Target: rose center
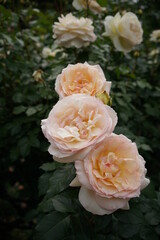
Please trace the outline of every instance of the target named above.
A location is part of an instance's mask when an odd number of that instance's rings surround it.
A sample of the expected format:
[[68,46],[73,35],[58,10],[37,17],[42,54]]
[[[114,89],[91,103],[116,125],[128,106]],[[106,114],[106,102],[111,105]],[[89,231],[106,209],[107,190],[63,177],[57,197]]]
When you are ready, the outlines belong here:
[[79,112],[77,117],[72,120],[70,124],[70,127],[75,127],[77,128],[77,132],[78,132],[81,139],[86,139],[91,137],[89,137],[91,134],[92,128],[96,127],[95,126],[95,122],[96,124],[94,117],[95,113],[96,112],[92,111],[89,113]]
[[71,80],[69,84],[69,89],[72,93],[73,90],[76,94],[77,91],[77,93],[81,92],[82,88],[83,89],[87,90],[89,88],[91,80],[89,75],[87,74],[82,73],[84,72],[78,71],[77,71]]
[[103,157],[102,157],[100,166],[101,172],[102,173],[104,177],[109,178],[115,177],[116,175],[120,173],[120,169],[117,163],[118,158],[117,157],[114,152],[109,152],[107,156]]

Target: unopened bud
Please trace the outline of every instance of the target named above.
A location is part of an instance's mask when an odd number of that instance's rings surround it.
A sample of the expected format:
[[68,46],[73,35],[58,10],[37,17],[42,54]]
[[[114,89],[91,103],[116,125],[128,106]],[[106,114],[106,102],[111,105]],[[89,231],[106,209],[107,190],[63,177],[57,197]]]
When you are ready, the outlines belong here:
[[43,78],[42,77],[43,71],[40,69],[39,69],[35,71],[34,72],[32,76],[34,77],[35,81],[40,83],[44,82]]
[[137,57],[141,54],[137,51],[135,51],[134,54],[135,57]]
[[97,92],[96,97],[101,100],[104,104],[111,106],[112,102],[112,99],[111,98],[105,90],[103,93],[98,93]]
[[138,12],[140,14],[144,13],[143,12],[142,9],[139,9]]

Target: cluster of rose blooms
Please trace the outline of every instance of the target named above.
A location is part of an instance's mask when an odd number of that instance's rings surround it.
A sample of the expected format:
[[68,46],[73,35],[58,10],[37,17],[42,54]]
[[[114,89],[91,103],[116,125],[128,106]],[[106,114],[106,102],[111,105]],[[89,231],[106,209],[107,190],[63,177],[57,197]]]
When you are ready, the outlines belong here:
[[[121,16],[119,12],[114,16],[106,16],[103,22],[104,26],[104,31],[102,34],[102,36],[110,38],[116,50],[125,53],[127,53],[134,49],[134,47],[142,42],[143,38],[143,30],[140,21],[134,13],[130,12],[123,11]],[[88,46],[91,42],[94,42],[97,38],[94,31],[93,21],[89,18],[83,18],[85,17],[77,18],[71,12],[65,16],[61,15],[62,16],[58,18],[58,22],[55,22],[53,26],[53,38],[55,38],[55,43],[59,46],[67,48],[73,47],[75,48],[79,48]],[[72,4],[75,9],[79,11],[83,10],[87,10],[87,8],[95,14],[106,13],[106,8],[100,6],[96,0],[74,0]],[[42,53],[43,58],[51,57],[55,57],[58,52],[63,51],[62,49],[53,50],[48,47],[44,47]],[[160,29],[152,31],[150,35],[150,41],[156,42],[160,42]],[[142,10],[140,8],[138,13],[142,14]],[[63,53],[64,58],[66,53]]]
[[[142,42],[143,30],[139,21],[137,17],[134,13],[130,12],[124,12],[122,17],[119,12],[114,16],[106,16],[104,22],[105,31],[102,35],[109,37],[112,41],[114,45],[117,50],[126,53],[132,50],[134,46],[138,45]],[[60,46],[67,47],[67,48],[72,47],[80,48],[80,47],[89,45],[90,42],[94,42],[96,40],[96,36],[94,32],[94,28],[92,24],[93,23],[91,19],[82,17],[79,19],[72,15],[72,13],[70,13],[65,16],[62,16],[58,18],[59,21],[54,23],[53,27],[53,31],[54,35],[52,36],[56,39],[56,43]],[[89,8],[92,12],[96,14],[96,13],[105,12],[107,8],[102,8],[97,2],[96,0],[74,0],[73,5],[76,10],[80,10]]]
[[113,133],[115,127],[117,123],[117,115],[114,109],[104,103],[101,96],[105,95],[109,99],[110,94],[111,82],[106,81],[105,75],[99,65],[90,65],[86,63],[78,63],[74,65],[68,65],[56,79],[55,89],[58,94],[60,99],[50,112],[47,119],[42,120],[42,130],[45,136],[48,140],[50,144],[48,151],[53,156],[54,160],[63,163],[75,162],[76,176],[70,184],[71,187],[80,187],[79,196],[79,200],[82,205],[87,211],[100,215],[109,214],[119,209],[129,209],[128,201],[132,198],[139,196],[141,190],[149,184],[149,179],[145,178],[146,173],[145,162],[142,156],[139,155],[136,144],[123,135],[118,135]]

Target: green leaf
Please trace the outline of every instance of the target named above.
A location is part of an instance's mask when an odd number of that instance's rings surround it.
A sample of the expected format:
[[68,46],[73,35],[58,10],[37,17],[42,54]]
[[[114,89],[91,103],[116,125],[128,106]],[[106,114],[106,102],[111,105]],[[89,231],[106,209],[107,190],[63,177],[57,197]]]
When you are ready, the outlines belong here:
[[97,2],[98,2],[100,6],[105,7],[106,7],[107,3],[107,0],[97,0]]
[[21,138],[18,142],[18,145],[20,152],[23,157],[25,157],[29,154],[30,150],[30,146],[29,139],[26,137]]
[[35,134],[33,133],[29,135],[29,141],[31,146],[34,147],[38,147],[36,148],[40,147],[40,143],[37,135],[33,135]]
[[22,106],[18,106],[13,109],[13,114],[17,115],[23,113],[26,109],[26,107],[21,105]]
[[52,199],[52,203],[55,210],[59,212],[65,213],[70,212],[75,212],[76,210],[76,204],[74,200],[70,198],[59,195],[56,196],[56,197]]
[[152,210],[152,212],[147,213],[145,217],[145,218],[149,224],[155,226],[153,225],[158,225],[160,222],[160,211]]
[[15,103],[21,103],[23,99],[23,97],[24,97],[22,93],[16,93],[15,96],[14,94],[12,98]]
[[44,163],[40,168],[45,171],[52,171],[56,169],[56,165],[55,162],[50,162],[52,163]]
[[115,214],[119,221],[127,224],[140,224],[144,222],[144,217],[142,213],[140,212],[138,208],[132,208],[128,211],[123,211],[121,210],[116,213]]
[[140,147],[142,149],[146,151],[152,151],[151,147],[149,145],[145,144],[141,144]]
[[73,164],[67,164],[62,167],[58,169],[55,170],[52,176],[49,181],[49,188],[47,192],[47,198],[53,197],[55,195],[66,189],[69,185],[73,179],[75,175],[75,172]]
[[94,236],[94,240],[105,240],[109,238],[107,238],[103,235],[101,234],[96,235]]
[[79,240],[87,240],[92,239],[91,236],[91,231],[93,231],[93,226],[91,230],[90,228],[89,221],[85,216],[86,215],[76,214],[75,215],[71,215],[71,225],[74,237],[74,239]]
[[112,219],[112,216],[110,215],[105,215],[103,216],[96,216],[93,221],[94,221],[95,229],[96,232],[98,232],[103,229],[107,227],[110,223]]
[[151,181],[147,187],[142,191],[144,196],[145,196],[150,199],[152,199],[156,198],[156,193],[154,183]]
[[35,114],[37,111],[35,107],[29,107],[26,112],[27,117],[28,116],[31,116]]
[[122,223],[118,223],[118,232],[120,236],[124,238],[129,239],[135,235],[140,232],[141,225],[139,224],[130,224]]
[[49,185],[49,180],[52,175],[52,173],[45,173],[42,175],[41,176],[39,180],[39,184],[38,186],[39,192],[39,196],[43,195],[47,192]]
[[60,213],[56,212],[53,212],[49,214],[43,217],[43,218],[39,223],[36,228],[36,231],[35,240],[53,240],[51,239],[58,240],[63,240],[67,239],[67,235],[69,238],[70,230],[70,216],[68,216],[65,214]]
[[140,230],[142,225],[144,222],[144,217],[140,210],[137,208],[133,207],[128,211],[124,211],[120,210],[114,215],[118,218],[117,229],[118,232],[121,237],[129,239],[138,233],[139,233]]
[[155,240],[159,240],[159,238],[155,230],[150,226],[143,226],[143,227],[140,232],[140,235],[143,240],[152,240],[150,239]]

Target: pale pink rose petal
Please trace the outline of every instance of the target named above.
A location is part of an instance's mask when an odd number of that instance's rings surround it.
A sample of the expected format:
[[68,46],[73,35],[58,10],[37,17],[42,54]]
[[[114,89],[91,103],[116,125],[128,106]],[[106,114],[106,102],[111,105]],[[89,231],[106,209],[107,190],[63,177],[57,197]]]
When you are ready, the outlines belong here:
[[117,115],[115,112],[110,106],[106,105],[106,108],[109,114],[112,119],[112,126],[111,131],[112,133],[114,129],[117,124],[118,120]]
[[83,207],[88,211],[94,214],[100,215],[111,214],[112,212],[113,211],[108,211],[102,208],[96,203],[95,198],[94,192],[84,187],[81,187],[80,189],[79,196],[79,200]]
[[150,180],[146,178],[145,177],[141,183],[141,190],[142,190],[147,187],[150,182]]
[[52,152],[49,153],[54,156],[55,157],[53,157],[55,161],[63,163],[67,163],[76,161],[81,160],[83,160],[88,153],[91,149],[91,147],[86,147],[88,148],[79,151],[75,153],[73,151],[72,155],[70,151],[67,155],[69,156],[63,156],[65,155],[58,150],[57,152],[57,156],[55,155],[56,153],[54,152],[50,153]]
[[107,80],[105,90],[108,94],[109,95],[111,88],[112,82],[108,81]]
[[117,210],[117,209],[121,209],[129,205],[127,205],[127,204],[129,200],[130,199],[114,198],[107,198],[101,197],[96,194],[95,195],[95,199],[98,205],[103,208],[109,211],[112,211],[113,212]]
[[69,185],[71,187],[80,187],[81,186],[81,182],[80,184],[78,177],[76,176]]
[[93,189],[92,188],[90,184],[84,169],[84,165],[83,161],[76,161],[75,163],[76,173],[78,177],[78,179],[81,184],[82,185],[83,185],[89,189]]

